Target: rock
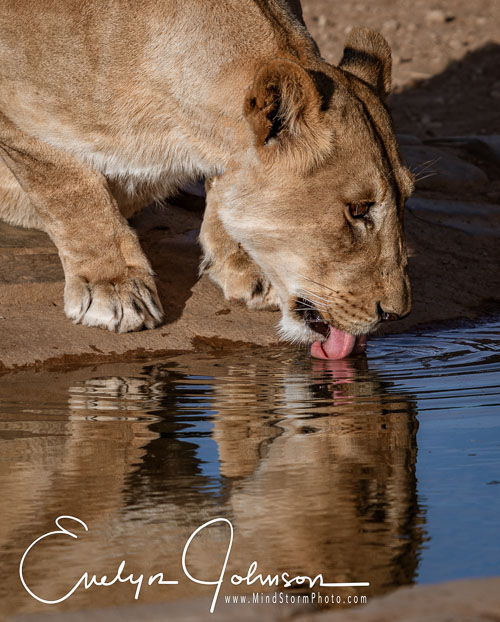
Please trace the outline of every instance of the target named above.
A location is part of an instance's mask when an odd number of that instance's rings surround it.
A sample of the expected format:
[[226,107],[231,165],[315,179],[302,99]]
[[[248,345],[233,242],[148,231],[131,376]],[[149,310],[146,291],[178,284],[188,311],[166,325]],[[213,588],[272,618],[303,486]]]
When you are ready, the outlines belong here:
[[387,31],[385,32],[390,32],[399,30],[400,26],[400,24],[397,20],[393,19],[388,19],[390,20],[385,21],[382,26],[382,30]]
[[453,21],[457,18],[453,14],[447,13],[440,9],[428,10],[425,16],[426,21],[430,23],[448,23]]
[[417,178],[417,188],[422,189],[440,191],[454,191],[467,190],[487,184],[489,178],[480,168],[442,150],[424,145],[402,144],[401,150],[407,165]]
[[406,202],[407,209],[417,215],[421,220],[438,225],[449,227],[476,236],[500,237],[500,213],[497,206],[486,203],[477,203],[447,200],[424,199],[419,197],[412,197]]
[[408,134],[397,134],[396,137],[400,145],[421,145],[422,143],[420,139],[417,136]]
[[438,9],[428,10],[425,16],[426,21],[433,23],[444,23],[446,20],[446,15],[444,11],[440,9]]
[[500,165],[500,135],[473,135],[469,136],[457,136],[433,138],[425,140],[424,143],[437,146],[458,147],[467,151],[472,155],[495,164]]

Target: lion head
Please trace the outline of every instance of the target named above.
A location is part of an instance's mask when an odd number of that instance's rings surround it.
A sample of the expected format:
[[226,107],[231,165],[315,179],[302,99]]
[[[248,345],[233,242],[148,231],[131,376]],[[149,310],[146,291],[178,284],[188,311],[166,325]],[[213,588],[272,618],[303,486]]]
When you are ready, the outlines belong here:
[[391,86],[391,55],[389,46],[382,36],[367,29],[356,29],[347,39],[342,60],[337,68],[319,59],[309,67],[289,58],[277,58],[259,68],[245,98],[244,113],[252,134],[251,142],[217,180],[208,199],[217,203],[218,215],[225,229],[261,269],[275,290],[282,312],[280,327],[283,335],[293,341],[313,343],[312,354],[320,358],[339,358],[365,346],[365,337],[384,320],[401,318],[410,312],[411,302],[403,224],[404,206],[413,189],[413,177],[402,161],[385,100]]

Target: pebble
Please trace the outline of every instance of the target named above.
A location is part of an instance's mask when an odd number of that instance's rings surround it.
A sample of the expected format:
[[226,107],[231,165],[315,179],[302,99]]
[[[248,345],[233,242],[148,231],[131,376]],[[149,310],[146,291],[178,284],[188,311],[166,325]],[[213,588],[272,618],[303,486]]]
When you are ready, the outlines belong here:
[[392,19],[385,21],[382,26],[382,29],[386,31],[394,31],[399,30],[400,26],[400,24],[397,20],[393,19]]
[[457,18],[454,15],[447,13],[440,9],[428,10],[425,16],[426,20],[431,23],[448,23],[453,21]]
[[446,20],[446,16],[445,12],[440,9],[435,9],[427,11],[425,17],[427,21],[437,23],[444,23]]

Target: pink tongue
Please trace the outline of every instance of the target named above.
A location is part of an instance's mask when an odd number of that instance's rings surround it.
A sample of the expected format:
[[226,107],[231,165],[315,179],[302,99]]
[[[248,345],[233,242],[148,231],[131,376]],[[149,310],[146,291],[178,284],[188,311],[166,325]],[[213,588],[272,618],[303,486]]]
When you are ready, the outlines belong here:
[[311,355],[316,358],[334,360],[343,358],[353,353],[360,353],[366,351],[366,336],[361,336],[357,337],[353,335],[340,330],[331,326],[329,336],[325,342],[315,341],[311,347]]

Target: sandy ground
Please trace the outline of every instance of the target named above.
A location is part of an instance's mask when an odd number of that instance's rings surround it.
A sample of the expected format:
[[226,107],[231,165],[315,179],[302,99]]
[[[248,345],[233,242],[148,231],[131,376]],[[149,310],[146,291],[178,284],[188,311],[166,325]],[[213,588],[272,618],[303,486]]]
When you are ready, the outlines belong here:
[[[341,56],[343,39],[353,25],[366,25],[382,31],[394,49],[394,90],[390,102],[407,162],[422,178],[407,211],[406,228],[411,258],[410,269],[414,292],[414,310],[408,319],[383,328],[387,331],[403,331],[424,323],[474,316],[500,309],[500,276],[498,272],[500,219],[500,3],[496,0],[480,0],[472,4],[461,1],[408,0],[344,3],[321,0],[303,1],[305,18],[326,59],[335,63]],[[0,371],[30,366],[58,366],[102,360],[159,356],[176,349],[233,347],[249,342],[265,345],[278,341],[275,329],[279,314],[268,312],[251,312],[239,304],[228,303],[207,279],[197,280],[198,247],[195,240],[202,216],[203,202],[192,197],[183,197],[163,213],[149,210],[134,219],[145,249],[158,275],[158,283],[167,318],[165,325],[153,331],[123,335],[73,325],[62,313],[63,274],[55,248],[44,234],[13,228],[0,223]]]
[[462,0],[375,0],[371,2],[340,2],[333,0],[303,0],[304,17],[326,60],[335,64],[341,57],[345,36],[353,26],[368,26],[380,32],[388,39],[393,51],[393,92],[391,103],[397,131],[424,137],[459,134],[500,134],[500,4],[497,0],[477,0],[473,2]]

